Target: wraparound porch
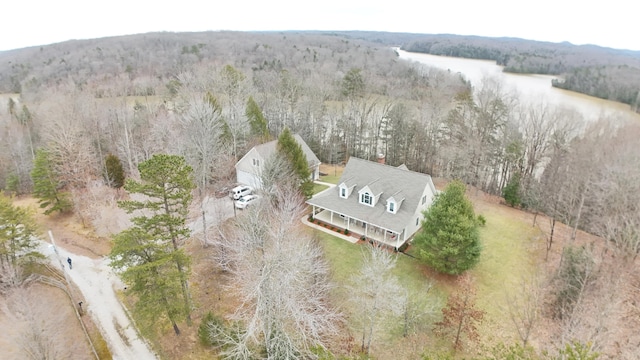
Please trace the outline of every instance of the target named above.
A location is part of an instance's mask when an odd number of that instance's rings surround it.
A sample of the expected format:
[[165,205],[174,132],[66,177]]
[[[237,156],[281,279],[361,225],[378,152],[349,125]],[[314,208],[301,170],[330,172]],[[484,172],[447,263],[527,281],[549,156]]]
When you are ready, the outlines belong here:
[[362,235],[368,240],[372,240],[376,242],[393,248],[398,249],[405,243],[405,231],[399,233],[367,222],[363,220],[349,217],[343,214],[313,206],[313,211],[312,213],[314,218],[323,222],[340,228],[345,229],[354,234],[358,234],[359,239]]

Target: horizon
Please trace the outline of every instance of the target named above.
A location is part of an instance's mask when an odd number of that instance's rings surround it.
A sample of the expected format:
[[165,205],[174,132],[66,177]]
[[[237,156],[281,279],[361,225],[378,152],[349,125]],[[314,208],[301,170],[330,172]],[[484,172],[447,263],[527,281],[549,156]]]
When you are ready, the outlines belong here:
[[109,3],[89,4],[80,0],[62,0],[55,2],[40,0],[10,1],[3,9],[7,15],[0,24],[0,51],[48,45],[73,40],[82,40],[156,32],[253,31],[368,31],[422,34],[446,34],[489,37],[508,37],[556,43],[568,42],[575,45],[593,45],[615,49],[640,51],[640,40],[636,37],[634,12],[626,10],[629,5],[623,0],[610,0],[605,7],[595,3],[581,4],[578,10],[574,4],[547,0],[541,0],[525,12],[506,0],[490,0],[480,3],[470,0],[462,0],[454,4],[417,4],[409,0],[396,0],[392,6],[380,0],[326,0],[321,3],[301,3],[291,0],[274,0],[268,3],[252,0],[214,4],[203,4],[196,0],[184,0],[178,5],[164,1],[139,0],[134,2],[123,0],[113,0]]

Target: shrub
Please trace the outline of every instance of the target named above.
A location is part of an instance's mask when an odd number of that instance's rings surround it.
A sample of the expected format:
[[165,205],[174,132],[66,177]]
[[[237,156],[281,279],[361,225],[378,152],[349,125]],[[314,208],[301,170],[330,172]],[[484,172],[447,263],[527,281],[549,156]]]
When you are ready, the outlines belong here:
[[486,219],[483,215],[479,214],[481,215],[478,215],[477,220],[479,225],[483,227],[486,225]]
[[198,329],[198,336],[200,343],[204,346],[211,346],[213,345],[210,334],[209,328],[209,324],[213,323],[217,323],[217,320],[209,310],[203,317]]
[[349,235],[350,231],[347,229],[345,229],[344,232],[345,235]]
[[313,222],[314,222],[314,218],[313,215],[309,215],[308,220],[308,221]]

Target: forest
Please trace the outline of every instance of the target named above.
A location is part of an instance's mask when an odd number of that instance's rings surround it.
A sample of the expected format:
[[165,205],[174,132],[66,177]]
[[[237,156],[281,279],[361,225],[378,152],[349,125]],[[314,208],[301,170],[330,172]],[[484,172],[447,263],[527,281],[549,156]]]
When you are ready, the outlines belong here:
[[[564,76],[564,85],[587,86],[567,73],[581,73],[597,89],[631,99],[640,62],[636,53],[559,44],[538,48],[536,44],[503,38],[499,46],[480,39],[468,46],[461,40],[443,40],[414,34],[293,32],[207,32],[199,33],[155,33],[67,42],[0,53],[0,187],[7,196],[47,198],[47,212],[68,215],[90,229],[106,218],[101,204],[117,202],[121,210],[134,214],[127,230],[120,226],[102,239],[112,247],[115,269],[135,268],[124,255],[134,242],[154,234],[166,243],[145,249],[158,275],[150,288],[174,287],[171,298],[183,301],[172,305],[166,317],[155,316],[165,295],[146,305],[134,300],[143,293],[124,293],[143,331],[163,358],[188,358],[188,351],[200,353],[200,358],[313,358],[332,359],[391,358],[398,353],[407,358],[546,359],[638,359],[640,324],[638,254],[640,250],[640,160],[637,147],[640,123],[619,124],[613,117],[586,124],[577,112],[543,103],[525,104],[490,77],[474,87],[458,75],[400,60],[390,45],[400,45],[406,50],[495,59],[506,66],[505,71],[543,71]],[[306,210],[297,193],[277,191],[273,207],[244,212],[237,220],[207,229],[192,240],[186,234],[185,219],[198,217],[205,197],[228,188],[235,181],[234,164],[253,146],[289,132],[299,134],[326,165],[337,169],[352,156],[372,160],[384,153],[388,164],[432,175],[441,185],[458,179],[472,196],[494,199],[499,213],[512,210],[527,220],[521,229],[498,221],[493,212],[485,212],[484,247],[509,232],[505,248],[522,248],[526,256],[513,266],[536,270],[510,285],[495,285],[508,295],[484,294],[486,307],[490,297],[506,298],[507,308],[489,310],[490,325],[465,338],[462,350],[434,329],[448,321],[456,301],[473,298],[475,284],[470,277],[441,275],[401,254],[355,249],[299,229],[299,220]],[[154,185],[163,174],[156,169],[174,169],[181,192],[167,200]],[[481,260],[484,279],[499,278],[510,271],[491,270],[495,264],[512,262],[507,256]],[[182,330],[196,338],[199,324],[191,319],[204,322],[204,340],[179,340],[182,347],[163,344]],[[2,267],[3,297],[11,288],[14,262]],[[140,201],[139,194],[174,202],[165,208]],[[211,291],[219,300],[209,309],[196,305]],[[361,264],[351,280],[339,269],[349,263]],[[384,306],[386,293],[405,300],[400,307]],[[421,290],[414,294],[396,284],[408,281]],[[128,273],[126,278],[134,284],[141,275]],[[284,166],[274,159],[272,175]],[[145,217],[135,212],[148,206]],[[274,183],[288,181],[274,175]],[[206,269],[207,277],[194,278]]]

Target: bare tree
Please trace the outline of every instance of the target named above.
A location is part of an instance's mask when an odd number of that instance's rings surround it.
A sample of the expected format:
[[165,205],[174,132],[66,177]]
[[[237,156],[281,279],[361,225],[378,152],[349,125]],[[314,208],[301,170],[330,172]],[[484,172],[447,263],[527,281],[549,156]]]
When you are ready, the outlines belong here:
[[531,333],[535,325],[540,318],[542,297],[542,286],[540,277],[537,273],[521,278],[516,286],[505,292],[506,306],[510,319],[516,330],[524,347],[527,346]]
[[400,316],[403,310],[402,302],[396,301],[402,297],[403,292],[395,276],[392,271],[396,264],[397,256],[391,251],[380,246],[372,245],[362,249],[363,262],[359,272],[352,276],[351,299],[356,309],[354,320],[362,334],[361,339],[361,351],[368,355],[374,338],[379,331],[389,325],[385,320],[390,316]]
[[277,201],[264,201],[245,210],[239,218],[237,227],[229,242],[230,247],[225,250],[230,261],[228,265],[233,281],[232,289],[240,297],[240,304],[232,318],[242,323],[244,330],[229,338],[217,339],[225,342],[223,354],[230,357],[246,358],[249,354],[246,349],[265,348],[267,358],[295,358],[308,356],[312,347],[323,346],[325,336],[335,333],[340,317],[337,311],[331,307],[328,297],[331,286],[328,280],[328,266],[323,259],[322,251],[316,241],[301,229],[300,219],[303,215],[304,204],[293,188],[279,188],[277,194]]

